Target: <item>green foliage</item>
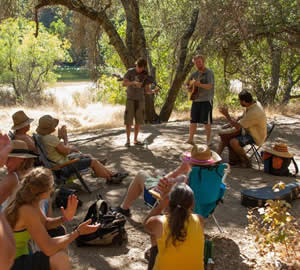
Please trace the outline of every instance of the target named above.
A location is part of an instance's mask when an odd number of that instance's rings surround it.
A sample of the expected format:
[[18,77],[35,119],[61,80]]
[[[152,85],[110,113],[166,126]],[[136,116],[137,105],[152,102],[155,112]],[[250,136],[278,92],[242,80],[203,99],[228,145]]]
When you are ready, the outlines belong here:
[[126,88],[122,86],[122,83],[121,83],[115,78],[106,75],[102,75],[100,79],[98,80],[97,85],[97,91],[95,99],[96,101],[100,101],[104,103],[119,104],[125,104],[126,100]]
[[55,69],[55,73],[59,75],[58,80],[59,81],[79,81],[90,80],[89,70],[87,68],[77,67],[69,67],[65,66],[63,67],[58,67]]
[[0,71],[0,82],[11,85],[18,100],[21,103],[41,95],[46,83],[53,82],[56,80],[57,76],[53,71],[56,61],[60,61],[67,60],[69,56],[67,52],[69,46],[68,42],[59,40],[58,36],[54,36],[47,32],[41,24],[38,38],[34,38],[35,28],[35,23],[22,19],[9,19],[0,24],[0,58],[1,62]]
[[64,38],[66,34],[67,28],[66,24],[64,23],[62,19],[58,19],[57,21],[53,21],[50,25],[50,27],[49,32],[54,35],[58,35],[62,40]]
[[[258,245],[260,253],[263,256],[269,252],[273,252],[278,256],[285,260],[294,258],[295,253],[298,247],[298,240],[300,236],[299,227],[296,219],[287,211],[292,206],[288,203],[281,200],[268,200],[266,204],[265,208],[255,208],[248,211],[248,230],[256,237],[255,240]],[[272,187],[275,192],[285,188],[285,184],[281,182]],[[257,211],[259,215],[254,214]]]

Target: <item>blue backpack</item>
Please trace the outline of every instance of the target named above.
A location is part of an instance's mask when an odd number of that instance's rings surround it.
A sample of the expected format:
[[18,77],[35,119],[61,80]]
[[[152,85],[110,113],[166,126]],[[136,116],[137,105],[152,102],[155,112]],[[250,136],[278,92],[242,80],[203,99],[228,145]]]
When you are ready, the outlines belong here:
[[225,193],[226,187],[223,183],[224,170],[228,165],[224,163],[213,166],[199,166],[193,167],[189,175],[189,184],[193,191],[194,192],[195,202],[194,212],[206,218],[211,214],[212,214],[217,205],[223,198]]

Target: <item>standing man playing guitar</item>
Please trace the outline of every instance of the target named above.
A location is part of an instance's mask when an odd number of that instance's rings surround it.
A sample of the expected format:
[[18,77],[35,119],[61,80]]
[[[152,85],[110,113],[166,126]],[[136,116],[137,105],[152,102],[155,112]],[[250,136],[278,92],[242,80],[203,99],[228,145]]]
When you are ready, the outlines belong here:
[[206,132],[206,142],[208,146],[211,144],[211,135],[212,113],[213,108],[214,88],[214,75],[213,71],[205,67],[205,60],[204,56],[200,55],[196,55],[193,59],[193,63],[198,70],[192,74],[188,80],[186,85],[190,95],[190,99],[193,101],[191,109],[191,117],[189,133],[189,138],[186,143],[194,144],[194,136],[196,132],[197,128],[197,123],[204,124]]

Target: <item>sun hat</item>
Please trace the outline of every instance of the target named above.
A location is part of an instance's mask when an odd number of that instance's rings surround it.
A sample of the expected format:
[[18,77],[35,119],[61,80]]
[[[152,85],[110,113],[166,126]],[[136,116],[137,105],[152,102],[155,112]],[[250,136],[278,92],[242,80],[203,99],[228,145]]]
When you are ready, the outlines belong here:
[[191,151],[192,152],[185,152],[182,156],[182,160],[186,162],[188,162],[194,165],[211,165],[216,163],[222,160],[222,158],[215,152],[211,150],[207,146],[203,145],[200,146],[194,145]]
[[265,147],[264,150],[264,151],[277,156],[285,158],[292,158],[293,156],[294,155],[288,152],[288,148],[287,144],[280,142],[275,142],[272,148]]
[[38,156],[39,155],[33,152],[34,151],[29,150],[27,145],[24,141],[18,140],[13,140],[12,143],[12,149],[10,153],[9,152],[8,157],[26,158],[37,158]]
[[21,110],[16,112],[12,115],[13,123],[14,125],[10,128],[13,130],[17,130],[27,126],[31,124],[30,123],[34,121],[35,120],[30,118],[24,113],[25,112]]
[[36,130],[38,134],[43,135],[47,135],[53,132],[57,126],[59,122],[59,120],[49,115],[44,115],[39,119],[39,123],[37,128]]

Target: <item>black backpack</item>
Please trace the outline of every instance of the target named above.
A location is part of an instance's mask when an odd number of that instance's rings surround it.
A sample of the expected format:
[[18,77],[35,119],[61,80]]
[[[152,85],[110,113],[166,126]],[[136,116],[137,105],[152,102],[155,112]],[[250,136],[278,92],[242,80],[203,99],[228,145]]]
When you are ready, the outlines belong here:
[[[296,176],[298,173],[298,167],[296,161],[292,158],[279,157],[279,158],[281,158],[283,162],[281,168],[277,169],[273,168],[272,163],[273,165],[273,157],[278,157],[272,154],[271,156],[264,160],[264,172],[269,173],[273,175],[280,176]],[[290,173],[288,166],[289,167],[291,163],[292,161],[293,163],[295,168],[295,172],[294,174]]]
[[126,234],[125,228],[124,228],[126,220],[124,216],[117,212],[111,211],[110,207],[108,206],[107,202],[102,199],[101,195],[98,195],[97,201],[92,204],[89,208],[84,221],[92,218],[92,223],[101,223],[100,228],[94,233],[86,235],[80,235],[76,240],[77,246],[101,245],[117,244],[122,245],[123,241],[127,239]]

